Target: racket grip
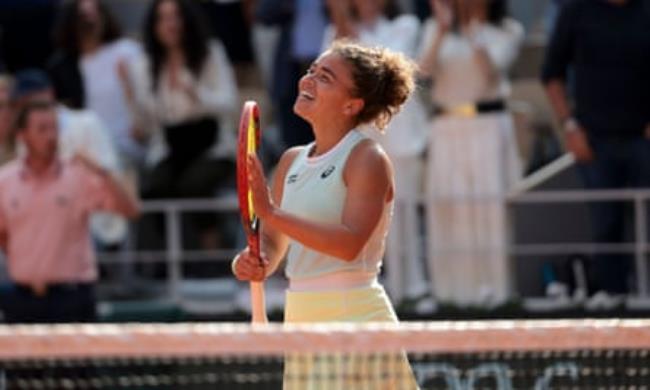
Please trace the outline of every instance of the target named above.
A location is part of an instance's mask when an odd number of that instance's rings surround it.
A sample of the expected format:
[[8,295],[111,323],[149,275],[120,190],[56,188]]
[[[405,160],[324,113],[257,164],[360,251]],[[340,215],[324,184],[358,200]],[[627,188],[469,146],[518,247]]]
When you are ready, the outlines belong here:
[[252,317],[252,324],[263,324],[268,323],[268,319],[266,313],[265,307],[265,303],[264,282],[250,282],[251,303]]

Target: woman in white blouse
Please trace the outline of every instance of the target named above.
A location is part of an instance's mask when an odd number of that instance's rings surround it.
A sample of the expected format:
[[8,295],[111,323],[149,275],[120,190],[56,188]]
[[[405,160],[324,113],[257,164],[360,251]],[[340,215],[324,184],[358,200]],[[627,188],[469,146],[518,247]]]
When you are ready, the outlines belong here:
[[511,285],[506,248],[507,239],[504,195],[520,176],[520,162],[516,146],[513,122],[505,106],[508,91],[507,70],[516,57],[523,35],[523,27],[514,20],[505,17],[505,0],[430,0],[435,17],[426,22],[420,53],[421,72],[433,78],[432,98],[437,114],[431,125],[427,177],[428,249],[433,291],[438,300],[464,305],[490,305],[502,303],[508,299]]
[[222,45],[218,42],[209,40],[203,21],[192,3],[186,0],[156,0],[152,4],[145,22],[144,39],[146,55],[135,67],[133,80],[138,82],[133,91],[140,117],[154,128],[161,128],[166,150],[166,156],[157,163],[144,182],[142,192],[143,198],[195,198],[212,196],[233,178],[234,164],[232,156],[218,158],[212,153],[223,139],[228,126],[224,126],[235,112],[238,98],[234,74]]
[[[392,298],[398,302],[403,299],[415,299],[427,293],[427,282],[425,277],[417,215],[417,199],[421,192],[422,156],[427,144],[426,114],[423,106],[416,96],[412,96],[406,102],[399,113],[395,115],[383,133],[372,131],[366,132],[380,142],[392,161],[395,173],[396,199],[393,215],[393,221],[387,240],[386,260],[387,270],[387,287]],[[411,59],[415,57],[420,31],[420,22],[414,15],[406,14],[396,16],[396,6],[393,1],[377,0],[329,0],[328,5],[333,23],[327,27],[324,38],[323,48],[329,47],[333,40],[340,38],[350,39],[366,46],[382,46],[404,54]]]
[[122,36],[120,27],[103,0],[71,0],[62,2],[55,32],[55,38],[58,50],[49,61],[48,68],[59,101],[71,108],[79,109],[84,108],[94,112],[104,124],[118,154],[121,169],[134,180],[146,153],[146,134],[131,109],[128,98],[128,82],[125,70],[136,61],[142,53],[141,46],[135,40]]

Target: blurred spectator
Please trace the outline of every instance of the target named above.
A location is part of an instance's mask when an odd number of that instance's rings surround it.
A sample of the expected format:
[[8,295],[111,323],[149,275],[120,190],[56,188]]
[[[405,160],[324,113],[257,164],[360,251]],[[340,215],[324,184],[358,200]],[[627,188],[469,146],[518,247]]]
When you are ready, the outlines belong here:
[[144,160],[146,149],[147,130],[132,111],[129,99],[133,99],[131,82],[128,72],[128,67],[141,53],[141,48],[134,40],[122,38],[119,26],[103,2],[99,0],[66,0],[62,5],[55,33],[58,50],[50,62],[50,72],[55,88],[58,100],[71,108],[87,108],[95,112],[106,125],[112,140],[117,149],[123,168],[132,174]]
[[543,27],[545,32],[549,35],[554,28],[559,12],[563,5],[567,3],[572,0],[552,0],[546,5],[545,13],[543,21]]
[[11,121],[12,119],[10,107],[11,79],[9,76],[0,74],[0,165],[14,158],[15,146],[15,138],[11,132]]
[[202,3],[205,10],[209,22],[210,32],[223,43],[229,59],[233,64],[253,63],[253,53],[251,41],[251,31],[252,15],[248,14],[254,0],[203,0]]
[[26,155],[11,162],[0,170],[0,245],[7,255],[9,274],[12,284],[4,289],[3,310],[8,323],[93,321],[95,317],[95,302],[94,283],[97,277],[95,259],[88,233],[88,215],[95,210],[110,210],[129,218],[138,214],[138,203],[112,175],[81,153],[72,161],[63,161],[57,156],[58,133],[56,111],[50,102],[31,102],[25,104],[17,116],[16,125],[17,135],[26,147]]
[[[215,192],[234,180],[234,157],[217,158],[211,154],[214,145],[219,143],[221,130],[233,130],[223,124],[234,115],[237,108],[238,92],[232,68],[220,41],[209,41],[203,22],[190,0],[157,0],[152,3],[145,23],[144,38],[147,55],[136,64],[134,75],[138,83],[135,89],[137,103],[142,115],[161,128],[167,150],[167,156],[155,166],[143,184],[142,194],[144,198],[202,198],[214,196]],[[207,243],[215,237],[215,219],[196,219],[201,232],[203,247],[215,247]]]
[[[550,101],[565,131],[566,147],[575,156],[585,186],[590,189],[641,187],[650,187],[650,2],[643,0],[612,0],[590,1],[577,0],[567,3],[561,10],[548,46],[542,75]],[[629,256],[603,254],[595,256],[594,269],[596,288],[606,293],[619,294],[628,292],[631,263]],[[591,205],[594,238],[599,242],[619,243],[624,241],[624,204],[620,202],[596,202]],[[573,107],[566,97],[567,71],[570,67]]]
[[[55,106],[57,115],[59,132],[59,144],[58,148],[61,158],[69,160],[76,154],[84,154],[117,177],[120,175],[117,155],[104,125],[94,113],[88,110],[76,110],[70,109],[61,104]],[[37,69],[27,69],[16,73],[12,96],[14,111],[19,112],[22,107],[31,102],[38,101],[46,101],[55,103],[54,92],[52,85],[45,72]],[[127,222],[121,217],[104,213],[94,213],[90,220],[90,225],[93,236],[101,247],[112,248],[120,244],[126,238],[127,228]]]
[[[417,199],[421,193],[422,156],[427,144],[426,114],[423,106],[416,96],[412,96],[404,105],[399,113],[393,117],[383,135],[377,138],[378,131],[369,131],[368,134],[379,140],[393,163],[395,182],[395,204],[393,214],[393,222],[388,236],[386,257],[388,272],[388,287],[393,299],[397,301],[407,298],[413,299],[426,294],[429,290],[426,282],[421,247],[417,208]],[[335,38],[348,38],[369,46],[383,46],[402,53],[411,58],[415,56],[420,29],[420,21],[413,15],[396,15],[395,2],[380,0],[329,0],[328,5],[333,24],[326,29],[323,48],[327,48]]]
[[507,240],[505,194],[520,176],[520,159],[516,145],[513,122],[505,103],[509,90],[506,72],[516,58],[523,35],[523,28],[519,23],[506,17],[506,4],[504,0],[454,1],[430,0],[435,18],[427,21],[423,38],[420,62],[422,73],[433,76],[432,98],[437,114],[432,123],[429,146],[427,179],[428,249],[435,297],[440,300],[465,305],[502,303],[510,297],[510,273],[506,248]]
[[273,84],[271,88],[271,96],[273,100],[276,119],[279,124],[282,140],[287,147],[306,144],[313,140],[312,132],[308,124],[293,112],[293,107],[297,94],[296,86],[300,78],[319,55],[325,28],[328,22],[325,13],[325,6],[322,0],[259,0],[256,12],[256,17],[262,24],[279,26],[281,30],[276,49],[273,73]]
[[56,9],[61,0],[1,0],[0,5],[0,63],[5,62],[6,71],[13,73],[24,68],[39,67],[44,67],[53,49],[50,37],[56,14]]

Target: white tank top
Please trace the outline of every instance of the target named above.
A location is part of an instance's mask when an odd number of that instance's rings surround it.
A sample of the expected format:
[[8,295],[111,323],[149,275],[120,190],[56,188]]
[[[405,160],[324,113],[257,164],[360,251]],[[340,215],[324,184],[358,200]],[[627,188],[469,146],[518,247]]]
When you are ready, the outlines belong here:
[[[356,130],[351,130],[339,143],[326,153],[316,157],[308,157],[308,153],[314,147],[313,143],[306,146],[297,156],[290,167],[285,178],[281,208],[286,211],[295,215],[315,222],[340,224],[342,220],[343,210],[347,192],[343,177],[346,161],[356,145],[368,137]],[[311,249],[291,239],[285,272],[290,281],[304,280],[337,273],[348,274],[358,280],[359,276],[368,280],[374,279],[379,273],[385,246],[385,240],[392,216],[393,202],[392,201],[385,208],[378,224],[366,244],[355,259],[349,262]]]

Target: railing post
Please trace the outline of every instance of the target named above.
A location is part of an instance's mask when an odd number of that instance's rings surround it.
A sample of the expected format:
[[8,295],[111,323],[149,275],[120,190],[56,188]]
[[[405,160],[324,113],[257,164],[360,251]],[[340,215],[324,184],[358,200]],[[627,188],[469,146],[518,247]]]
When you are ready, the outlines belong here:
[[646,257],[647,225],[647,217],[646,198],[640,195],[635,198],[635,258],[638,294],[641,297],[648,297],[648,273]]
[[514,297],[519,295],[519,291],[517,291],[517,285],[516,281],[518,266],[519,268],[518,259],[515,252],[515,236],[516,238],[515,229],[516,230],[514,212],[515,214],[515,204],[512,203],[510,197],[504,197],[504,210],[505,226],[506,230],[505,251],[507,262],[507,283],[509,284],[507,290],[510,297]]
[[137,262],[137,254],[133,257],[128,255],[130,253],[134,253],[137,244],[135,243],[136,239],[134,230],[136,225],[131,223],[127,225],[127,233],[125,241],[122,245],[121,250],[115,255],[119,257],[119,265],[118,278],[127,286],[132,287],[133,285],[135,273],[134,272],[135,263]]
[[180,302],[180,295],[181,266],[182,248],[182,234],[180,226],[180,212],[178,208],[172,205],[165,208],[166,222],[167,257],[167,273],[169,294],[174,302]]

